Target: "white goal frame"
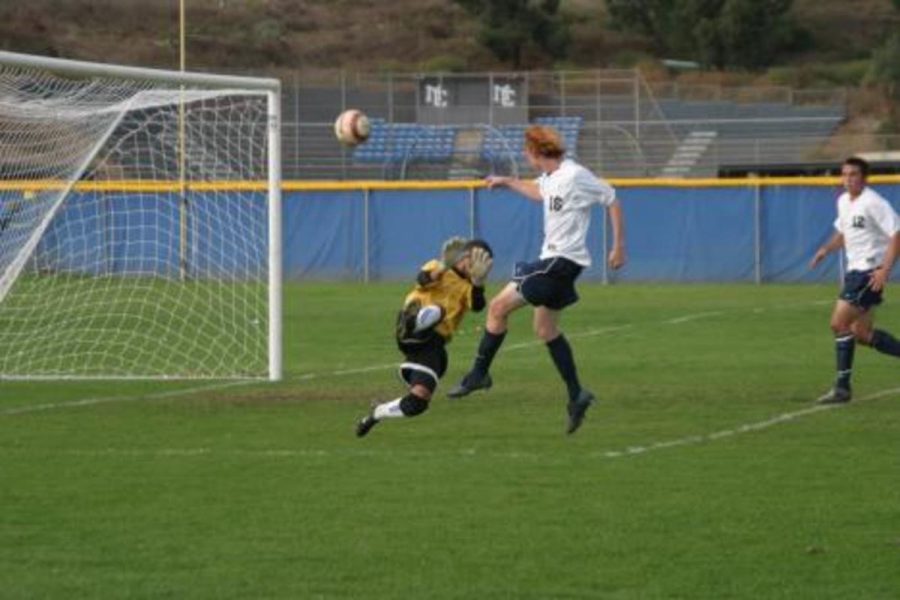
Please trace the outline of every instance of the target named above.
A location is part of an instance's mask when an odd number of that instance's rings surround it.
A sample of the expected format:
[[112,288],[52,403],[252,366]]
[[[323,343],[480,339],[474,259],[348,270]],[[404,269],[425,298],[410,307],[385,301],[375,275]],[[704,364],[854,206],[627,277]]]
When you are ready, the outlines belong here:
[[[267,99],[267,181],[259,183],[265,186],[267,198],[268,224],[268,380],[275,381],[282,379],[283,373],[282,344],[282,274],[281,143],[280,132],[281,122],[280,107],[281,85],[279,79],[223,75],[153,69],[43,57],[0,51],[0,64],[9,67],[41,70],[53,74],[75,78],[108,77],[172,84],[180,86],[194,86],[222,89],[233,89],[264,93]],[[74,186],[72,181],[66,191]],[[26,249],[27,254],[31,253],[32,249]]]

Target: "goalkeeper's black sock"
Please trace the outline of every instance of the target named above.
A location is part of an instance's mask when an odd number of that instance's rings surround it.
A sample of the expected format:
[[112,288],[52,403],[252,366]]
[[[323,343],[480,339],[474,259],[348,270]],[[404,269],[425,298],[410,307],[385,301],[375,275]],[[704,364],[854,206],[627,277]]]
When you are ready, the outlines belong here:
[[477,353],[471,372],[472,375],[478,379],[482,379],[488,372],[495,356],[502,344],[506,336],[506,332],[495,334],[485,330],[480,342]]
[[429,401],[422,398],[412,393],[409,393],[400,400],[399,406],[404,416],[409,417],[416,416],[426,411],[429,406]]
[[581,387],[579,381],[572,351],[570,346],[563,334],[560,335],[546,344],[555,365],[559,373],[566,384],[570,401],[575,401],[578,397]]
[[839,334],[835,339],[837,378],[835,386],[849,391],[855,347],[855,336],[851,333]]
[[405,396],[381,404],[375,407],[372,413],[372,417],[378,421],[388,418],[399,418],[416,416],[426,411],[429,405],[428,401],[412,393],[410,393]]
[[900,357],[900,340],[898,340],[891,334],[883,330],[876,329],[873,333],[871,341],[871,346],[882,353],[897,357]]

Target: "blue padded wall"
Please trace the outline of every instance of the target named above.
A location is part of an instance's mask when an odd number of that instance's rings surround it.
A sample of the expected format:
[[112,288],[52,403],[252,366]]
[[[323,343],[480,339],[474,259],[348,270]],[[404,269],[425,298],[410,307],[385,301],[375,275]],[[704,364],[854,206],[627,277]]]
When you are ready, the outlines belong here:
[[[832,255],[814,272],[807,267],[814,250],[831,236],[838,188],[829,186],[773,185],[758,187],[621,187],[618,191],[626,218],[628,265],[620,272],[606,274],[603,264],[604,215],[601,207],[595,207],[589,238],[595,265],[583,274],[583,279],[619,281],[726,282],[755,281],[758,272],[763,282],[817,282],[837,280],[840,267],[838,256]],[[505,189],[383,190],[364,191],[309,191],[285,193],[283,214],[284,268],[285,279],[410,280],[425,261],[438,255],[443,240],[454,235],[484,237],[496,251],[494,281],[508,279],[515,261],[537,258],[542,240],[542,206]],[[35,266],[89,274],[130,272],[175,278],[178,272],[178,200],[174,195],[144,196],[111,193],[99,203],[95,192],[70,197],[37,248]],[[195,218],[191,227],[210,229],[205,235],[192,234],[191,260],[201,270],[228,248],[246,249],[242,229],[217,230],[212,220],[208,225]],[[249,215],[258,236],[265,232],[265,204],[262,194],[245,193],[226,200],[194,193],[191,203],[216,202],[196,214],[214,211],[234,220]],[[900,209],[900,184],[873,186]],[[240,256],[242,263],[265,264],[266,252],[256,248]]]
[[752,281],[754,277],[754,200],[753,190],[742,188],[624,188],[617,191],[625,213],[628,265],[615,279],[624,281]]
[[467,190],[449,191],[399,191],[387,193],[373,193],[370,197],[369,245],[370,277],[374,279],[401,279],[414,277],[421,265],[439,255],[441,244],[445,239],[456,235],[469,237],[469,194]]
[[[588,240],[595,264],[582,275],[585,280],[635,281],[712,282],[753,282],[757,277],[757,252],[762,282],[810,282],[833,281],[838,277],[839,263],[835,254],[813,272],[807,265],[816,248],[832,234],[837,189],[829,186],[760,186],[758,194],[754,187],[623,187],[617,190],[625,212],[629,263],[623,271],[606,274],[603,265],[603,210],[596,207]],[[372,279],[407,279],[426,259],[437,255],[442,240],[452,235],[475,235],[487,239],[496,252],[494,276],[497,280],[509,277],[516,261],[534,259],[539,254],[542,237],[542,207],[507,190],[478,189],[470,206],[469,191],[371,191],[369,203],[369,274]],[[321,232],[308,239],[286,233],[296,246],[285,247],[286,273],[327,279],[343,271],[345,278],[361,278],[364,266],[342,270],[331,267],[336,260]],[[309,212],[334,192],[305,192],[285,196],[286,227],[311,218],[322,219]],[[354,230],[360,250],[355,256],[363,257],[363,192],[341,193],[342,202],[356,202],[359,208],[351,216],[361,220],[341,226]],[[878,190],[900,209],[900,185],[876,186]],[[299,270],[289,268],[297,253],[318,259]],[[315,253],[306,246],[318,247]]]

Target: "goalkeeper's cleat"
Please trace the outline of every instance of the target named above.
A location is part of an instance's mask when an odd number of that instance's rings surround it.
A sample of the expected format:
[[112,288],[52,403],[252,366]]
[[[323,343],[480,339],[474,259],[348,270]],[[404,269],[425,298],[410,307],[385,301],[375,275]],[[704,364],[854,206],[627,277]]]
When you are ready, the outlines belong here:
[[830,404],[843,404],[851,401],[852,395],[850,390],[846,388],[836,386],[817,399],[817,403],[825,405]]
[[595,399],[595,396],[588,390],[582,389],[575,401],[569,401],[567,408],[568,408],[569,420],[567,430],[567,434],[571,434],[578,430],[582,423],[588,409]]
[[379,421],[370,414],[363,418],[357,423],[356,430],[356,437],[362,437],[366,436],[369,432]]
[[447,393],[448,397],[453,398],[460,398],[465,396],[474,391],[482,389],[487,390],[492,387],[492,380],[490,375],[486,374],[482,377],[477,377],[469,372],[457,386]]

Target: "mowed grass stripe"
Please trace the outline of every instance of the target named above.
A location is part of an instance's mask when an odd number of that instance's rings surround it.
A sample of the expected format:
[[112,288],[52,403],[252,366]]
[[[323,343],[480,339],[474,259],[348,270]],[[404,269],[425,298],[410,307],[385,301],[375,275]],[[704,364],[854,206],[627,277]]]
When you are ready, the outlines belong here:
[[[740,424],[714,432],[689,435],[675,439],[660,441],[651,441],[621,449],[590,453],[592,457],[608,459],[637,456],[655,451],[673,449],[685,446],[714,442],[743,434],[757,432],[805,417],[828,411],[841,409],[882,398],[900,395],[900,386],[876,392],[855,400],[853,405],[815,405],[805,409],[778,414],[773,417],[760,421]],[[379,455],[398,455],[396,451],[386,449],[344,448],[338,451],[312,448],[300,449],[230,450],[217,450],[210,448],[168,448],[150,449],[108,448],[97,450],[64,449],[62,453],[83,456],[104,456],[121,455],[130,456],[151,455],[169,457],[185,457],[216,454],[249,457],[280,458],[318,458],[339,452],[356,457],[371,457]],[[463,448],[456,452],[459,456],[470,457],[477,454],[494,459],[539,460],[541,455],[520,452],[482,453],[473,448]],[[162,399],[202,391],[196,389],[165,393],[141,399]],[[87,400],[77,406],[101,403],[103,399],[99,401]],[[233,383],[222,386],[207,386],[207,389],[219,389],[240,383]],[[114,398],[107,401],[120,401],[126,398]],[[422,457],[422,452],[417,450],[414,455]],[[2,414],[17,414],[14,410]],[[35,410],[43,410],[48,404]],[[19,449],[20,453],[28,450]]]
[[[126,401],[137,399],[130,396],[118,395],[117,396],[79,399],[63,402],[43,404],[36,406],[22,406],[0,411],[0,415],[14,415],[35,411],[84,406],[90,406],[107,402]],[[320,378],[363,374],[383,370],[397,368],[397,363],[372,365],[319,373],[307,373],[293,376],[293,379],[302,381]],[[583,331],[567,332],[567,338],[574,339],[614,334],[630,328],[654,323],[627,323],[623,324]],[[246,385],[251,382],[227,382],[168,392],[161,392],[154,394],[140,394],[139,399],[152,399],[189,394],[195,391],[204,391],[208,389],[226,388],[232,385]],[[707,319],[727,314],[722,311],[711,311],[702,313],[679,316],[667,319],[663,323],[677,325],[699,320]],[[539,339],[504,346],[504,352],[516,351],[544,345]],[[786,305],[768,309],[760,308],[749,309],[755,314],[760,314],[768,310],[776,310],[795,309],[802,305]],[[812,305],[820,305],[824,301],[813,301]],[[478,319],[480,315],[476,315],[472,318]]]

